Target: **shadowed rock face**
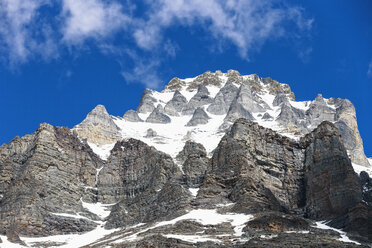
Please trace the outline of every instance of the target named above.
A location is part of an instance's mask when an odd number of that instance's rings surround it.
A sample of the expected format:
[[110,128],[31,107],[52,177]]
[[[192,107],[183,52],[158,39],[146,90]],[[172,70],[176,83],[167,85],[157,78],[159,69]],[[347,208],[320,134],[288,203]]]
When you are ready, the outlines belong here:
[[[285,137],[279,135],[274,131],[260,127],[259,125],[247,120],[239,119],[233,126],[228,134],[223,138],[215,151],[208,168],[205,179],[204,184],[199,192],[200,198],[207,198],[217,202],[229,200],[235,202],[235,210],[243,212],[255,212],[267,209],[281,211],[294,211],[304,206],[305,200],[302,193],[304,189],[303,176],[303,166],[304,154],[301,145]],[[199,201],[203,202],[206,201],[202,199]]]
[[[256,218],[247,223],[243,231],[243,237],[250,237],[245,246],[261,244],[265,247],[284,245],[300,245],[302,241],[314,245],[330,245],[343,248],[344,243],[337,241],[339,234],[333,231],[323,231],[313,228],[313,221],[305,218],[332,220],[330,225],[347,230],[362,242],[371,242],[371,207],[361,200],[368,200],[368,192],[362,194],[362,186],[368,190],[370,178],[362,173],[360,178],[354,173],[337,129],[332,123],[325,122],[308,135],[297,142],[248,120],[238,119],[221,141],[210,160],[206,156],[205,147],[189,140],[177,157],[177,161],[182,164],[182,172],[168,155],[135,139],[124,140],[116,143],[107,161],[102,161],[68,129],[43,124],[35,133],[13,141],[0,147],[0,194],[5,194],[0,202],[0,230],[15,242],[22,243],[18,235],[48,235],[73,232],[82,232],[95,229],[98,217],[84,209],[80,200],[114,204],[106,221],[106,228],[128,227],[141,223],[157,222],[176,218],[191,209],[214,208],[219,204],[234,203],[225,211],[254,214]],[[188,229],[177,223],[152,232],[155,233],[193,233],[205,230],[211,235],[227,234],[224,246],[233,238],[234,228],[228,223],[212,226],[186,222]],[[89,219],[63,217],[52,213],[79,213]],[[188,188],[200,188],[196,198],[189,192]],[[146,242],[158,242],[147,235],[143,235]],[[310,231],[310,233],[284,233],[288,232]],[[261,238],[270,235],[276,236],[272,239]],[[162,240],[165,245],[170,239]],[[136,241],[128,244],[141,244]],[[211,242],[212,247],[217,243]]]
[[112,203],[117,202],[123,199],[133,198],[145,191],[150,189],[154,191],[161,189],[170,177],[174,174],[179,172],[178,168],[173,162],[170,156],[158,151],[154,148],[147,145],[141,141],[133,139],[126,140],[128,141],[117,142],[111,153],[111,154],[102,170],[100,172],[98,178],[98,201],[106,203]]
[[344,214],[362,200],[361,185],[355,172],[352,167],[346,151],[336,127],[329,122],[324,122],[310,134],[302,139],[306,146],[305,159],[305,167],[306,197],[307,201],[306,206],[306,213],[309,217],[317,219],[323,219],[338,216]]
[[0,191],[3,195],[0,205],[0,230],[14,230],[21,235],[51,235],[64,233],[88,231],[97,226],[94,222],[83,219],[68,218],[52,214],[55,213],[80,212],[84,215],[84,210],[79,199],[84,195],[84,186],[95,187],[96,168],[101,167],[102,161],[67,128],[56,127],[46,124],[42,124],[34,134],[25,136],[21,139],[17,138],[9,143],[0,147]]
[[152,91],[148,89],[146,89],[143,93],[141,97],[140,103],[136,111],[139,113],[144,113],[152,112],[155,108],[156,99],[152,96]]
[[286,95],[282,93],[278,93],[280,94],[277,94],[273,102],[273,106],[278,106],[283,103],[288,103],[289,101]]
[[310,218],[321,219],[328,219],[343,215],[348,212],[362,200],[361,184],[351,165],[337,128],[329,122],[324,122],[311,133],[297,142],[282,136],[271,130],[263,128],[256,124],[247,120],[240,119],[233,126],[228,134],[222,139],[209,164],[204,182],[197,199],[200,204],[211,204],[215,202],[235,202],[234,210],[245,212],[259,212],[265,209],[290,213],[303,213]]
[[187,104],[187,99],[177,90],[176,90],[171,100],[166,104],[164,108],[165,112],[166,113],[172,116],[178,116],[179,114]]
[[187,105],[187,106],[184,107],[182,111],[182,114],[186,115],[190,115],[193,114],[196,108],[209,104],[214,100],[208,95],[210,94],[208,90],[205,86],[201,84],[201,85],[198,86],[198,90],[196,94],[191,98]]
[[203,145],[191,141],[187,141],[182,151],[177,155],[176,159],[183,164],[182,167],[184,174],[184,180],[187,186],[193,188],[199,188],[202,184],[204,180],[205,174],[207,169],[207,165],[209,160],[206,155],[206,151]]
[[304,120],[305,113],[301,110],[293,107],[288,103],[290,102],[283,102],[281,105],[281,111],[279,115],[276,120],[284,125],[288,125],[292,124],[296,126],[296,127],[305,128],[309,123],[308,121]]
[[194,112],[194,113],[191,119],[186,125],[187,126],[195,126],[208,123],[208,121],[210,118],[204,110],[203,108],[198,107]]
[[185,190],[182,186],[172,182],[172,179],[180,178],[181,176],[178,166],[174,164],[171,157],[153,148],[138,140],[130,139],[116,144],[108,160],[106,165],[99,174],[98,186],[98,197],[99,201],[109,203],[118,202],[113,209],[108,219],[107,227],[116,227],[136,224],[149,221],[158,220],[162,220],[170,216],[176,216],[186,205],[190,197],[190,193]]
[[164,124],[172,122],[171,121],[171,119],[165,114],[164,113],[163,107],[159,104],[156,109],[153,110],[146,120],[146,122],[156,123],[160,123]]
[[224,85],[226,86],[222,87],[215,97],[212,103],[208,108],[207,111],[213,114],[220,115],[226,114],[229,109],[229,107],[235,98],[238,92],[238,88],[230,81],[229,81]]
[[123,118],[128,121],[135,122],[143,122],[143,121],[139,116],[137,112],[133,110],[129,110],[124,114]]

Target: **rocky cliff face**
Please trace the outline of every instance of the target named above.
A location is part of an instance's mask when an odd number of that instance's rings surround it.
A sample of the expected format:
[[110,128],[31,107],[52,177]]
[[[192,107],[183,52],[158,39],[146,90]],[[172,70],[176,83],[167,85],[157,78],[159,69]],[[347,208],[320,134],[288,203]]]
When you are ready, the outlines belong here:
[[[48,235],[92,230],[97,224],[92,221],[88,221],[83,218],[77,219],[64,217],[59,213],[79,213],[83,216],[93,215],[84,209],[80,200],[83,195],[85,187],[93,187],[95,183],[96,170],[102,161],[92,151],[88,146],[83,143],[67,128],[54,127],[47,124],[41,124],[39,129],[34,134],[25,136],[21,139],[17,138],[0,148],[0,170],[1,178],[0,183],[2,197],[0,205],[0,226],[4,235],[10,230],[15,230],[22,235]],[[93,220],[97,217],[92,216]]]
[[[289,86],[268,78],[263,80],[256,75],[242,76],[237,71],[218,72],[209,72],[192,79],[173,79],[162,93],[146,89],[137,109],[126,112],[123,118],[110,116],[104,107],[99,104],[82,123],[71,129],[44,124],[33,134],[18,138],[0,147],[0,237],[4,245],[16,243],[21,247],[73,246],[73,239],[81,246],[98,247],[229,247],[369,247],[372,242],[372,181],[368,172],[355,173],[351,162],[367,165],[368,161],[364,156],[362,142],[357,128],[354,107],[347,99],[324,99],[320,94],[314,101],[296,102]],[[65,234],[56,238],[49,235]]]

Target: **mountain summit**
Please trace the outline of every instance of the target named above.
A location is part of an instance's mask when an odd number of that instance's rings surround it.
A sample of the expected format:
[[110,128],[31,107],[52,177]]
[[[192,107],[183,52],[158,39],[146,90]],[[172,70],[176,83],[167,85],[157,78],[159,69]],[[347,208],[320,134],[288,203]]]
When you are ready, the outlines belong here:
[[43,124],[32,134],[17,138],[0,147],[0,236],[3,247],[199,247],[370,247],[372,239],[372,168],[364,153],[353,104],[348,99],[326,98],[319,94],[314,100],[297,101],[289,86],[268,78],[261,78],[254,74],[245,76],[234,70],[226,72],[207,72],[194,78],[183,79],[173,78],[161,92],[145,89],[136,110],[129,110],[121,117],[110,116],[103,105],[99,105],[90,112],[82,122],[71,129]]

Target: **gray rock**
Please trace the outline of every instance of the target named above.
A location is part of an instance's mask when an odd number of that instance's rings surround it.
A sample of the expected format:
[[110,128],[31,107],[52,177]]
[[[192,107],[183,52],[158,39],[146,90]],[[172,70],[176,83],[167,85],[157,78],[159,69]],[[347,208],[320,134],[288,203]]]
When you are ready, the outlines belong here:
[[306,146],[305,159],[306,209],[307,216],[317,219],[325,219],[339,216],[344,214],[362,200],[361,186],[358,177],[354,171],[337,129],[331,122],[323,122],[319,127],[302,139]]
[[142,142],[134,139],[129,139],[128,141],[118,142],[113,149],[112,154],[108,161],[109,165],[104,167],[99,175],[99,179],[98,188],[100,200],[104,202],[111,202],[120,201],[113,208],[106,225],[108,228],[123,227],[144,222],[158,221],[176,217],[186,210],[184,210],[192,196],[181,186],[172,182],[174,178],[181,177],[181,173],[177,165],[174,164],[170,156],[158,151]]
[[158,101],[153,97],[152,96],[152,92],[150,89],[146,89],[143,93],[141,97],[140,103],[136,111],[139,113],[145,113],[152,112],[155,108],[155,103]]
[[273,120],[273,118],[270,114],[266,113],[262,116],[262,120]]
[[179,169],[173,162],[170,156],[158,151],[153,147],[148,146],[143,142],[133,139],[129,139],[125,141],[117,142],[115,146],[111,152],[111,156],[107,160],[106,164],[100,172],[98,178],[98,199],[100,202],[109,203],[117,202],[121,200],[133,198],[148,190],[153,191],[161,189],[174,174],[179,173]]
[[252,112],[263,112],[266,110],[256,102],[253,95],[249,85],[247,82],[243,82],[239,89],[239,90],[235,98],[232,102],[230,106],[227,114],[224,120],[224,124],[220,128],[227,126],[228,126],[229,121],[231,123],[240,118],[246,118],[244,119],[254,120],[254,118],[251,113]]
[[368,205],[372,205],[372,179],[370,178],[368,173],[364,171],[363,170],[360,174],[360,179],[363,191],[362,190],[363,196],[363,201],[367,203]]
[[[97,224],[93,221],[99,218],[82,207],[80,199],[84,196],[84,187],[96,187],[96,170],[102,166],[102,162],[92,151],[88,145],[82,144],[78,138],[67,128],[53,126],[43,123],[35,133],[21,138],[16,138],[8,144],[0,147],[0,192],[3,196],[0,203],[0,229],[21,235],[42,236],[89,231],[95,228]],[[79,213],[89,219],[78,219],[55,215],[52,213]]]
[[191,188],[199,188],[203,183],[205,176],[209,159],[204,155],[193,153],[194,154],[190,154],[183,164],[182,168],[184,173],[184,180],[187,186]]
[[210,162],[206,174],[203,185],[199,192],[197,200],[201,205],[217,204],[231,201],[236,202],[233,209],[236,211],[250,213],[261,211],[264,209],[282,211],[296,211],[305,205],[305,198],[302,194],[304,186],[301,182],[301,178],[303,178],[303,164],[304,154],[301,146],[295,142],[285,137],[279,135],[271,129],[266,129],[253,122],[243,119],[239,119],[234,124],[229,132],[224,136],[216,149]]
[[238,84],[239,85],[243,82],[243,78],[239,72],[235,70],[228,70],[226,75],[228,78],[227,82],[232,83]]
[[225,103],[223,94],[220,92],[219,91],[213,100],[213,103],[208,106],[207,111],[210,113],[217,115],[222,115],[227,113],[228,107],[228,106],[230,106]]
[[354,134],[351,138],[350,133],[348,129],[340,129],[340,133],[343,140],[346,148],[349,152],[351,160],[355,163],[366,166],[370,166],[368,161],[364,153],[363,144],[358,128],[355,109],[353,105],[348,99],[343,99],[338,101],[339,104],[337,108],[336,113],[335,120],[338,122],[343,122],[351,129]]
[[187,122],[186,126],[195,126],[200,125],[207,124],[210,118],[204,110],[203,108],[198,107],[194,112],[193,116],[192,117],[188,123]]
[[283,102],[281,106],[281,111],[276,120],[283,125],[289,126],[287,125],[291,124],[295,126],[288,131],[296,132],[300,132],[301,131],[297,129],[302,127],[305,128],[307,127],[308,123],[305,118],[305,112],[302,110],[292,107],[289,102]]
[[200,85],[199,84],[197,93],[191,98],[186,107],[183,108],[182,113],[184,115],[189,115],[193,114],[196,108],[199,107],[209,104],[214,100],[211,98],[210,98],[208,89],[203,85]]
[[112,143],[121,138],[120,129],[114,122],[112,117],[108,113],[103,105],[97,105],[86,117],[81,123],[72,129],[77,132],[79,138],[84,139],[92,143],[101,145],[105,144]]
[[179,90],[184,86],[187,84],[182,80],[180,80],[180,79],[176,77],[172,79],[168,84],[168,85],[165,86],[164,90],[174,91],[175,90]]
[[[243,107],[251,112],[265,112],[265,109],[261,106],[254,100],[254,96],[251,90],[249,83],[245,82],[243,82],[239,89],[236,99],[237,103],[241,104]],[[234,100],[233,103],[235,100],[234,98]]]
[[183,164],[190,155],[195,155],[201,157],[206,157],[206,151],[203,145],[199,143],[198,143],[188,140],[185,144],[182,151],[179,152],[176,157],[176,160]]
[[222,87],[215,97],[212,104],[208,107],[207,111],[213,114],[219,115],[226,114],[231,104],[236,97],[238,90],[238,89],[232,82],[228,81],[225,85],[226,86]]
[[206,156],[206,151],[203,145],[192,141],[187,141],[182,151],[177,155],[176,159],[182,164],[182,168],[184,173],[183,178],[184,176],[183,182],[184,181],[187,187],[195,188],[199,188],[202,184],[204,180],[205,174],[207,169],[207,165],[209,160]]
[[278,106],[283,103],[289,103],[289,101],[287,97],[284,93],[278,93],[275,97],[273,102],[273,106]]
[[158,105],[156,109],[153,110],[151,114],[150,114],[146,120],[146,122],[156,123],[160,123],[164,124],[172,122],[171,121],[170,117],[165,114],[164,113],[163,107],[160,105]]
[[157,136],[156,130],[155,132],[154,130],[150,128],[151,129],[147,129],[146,136],[144,137],[148,138],[152,138]]
[[123,118],[128,121],[133,122],[143,122],[143,121],[139,116],[137,112],[133,110],[129,110],[124,114]]
[[295,96],[294,94],[291,90],[290,86],[286,84],[282,84],[277,81],[270,78],[264,78],[263,77],[262,82],[268,86],[269,93],[273,95],[278,95],[276,94],[282,93],[288,96],[289,99],[294,101],[295,100]]
[[178,116],[184,107],[186,107],[187,103],[187,100],[177,89],[174,94],[172,99],[166,104],[164,108],[165,112],[166,113],[172,116]]
[[215,86],[220,87],[222,83],[222,81],[218,76],[218,75],[209,71],[208,71],[197,77],[196,78],[196,79],[191,82],[187,88],[187,90],[192,90],[196,89],[201,86],[199,85],[207,86],[211,85]]
[[321,94],[318,94],[318,95],[314,101],[310,104],[309,108],[306,112],[307,118],[309,118],[314,126],[320,125],[319,124],[323,121],[335,121],[335,118],[336,110],[328,106]]

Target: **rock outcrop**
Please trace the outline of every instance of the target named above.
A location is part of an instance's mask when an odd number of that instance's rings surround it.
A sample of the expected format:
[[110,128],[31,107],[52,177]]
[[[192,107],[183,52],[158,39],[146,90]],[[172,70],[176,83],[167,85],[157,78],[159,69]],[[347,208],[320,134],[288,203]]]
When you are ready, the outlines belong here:
[[238,88],[229,80],[220,90],[215,97],[212,104],[207,108],[207,111],[213,114],[220,115],[226,114],[229,109],[229,107],[235,98],[238,92]]
[[133,110],[129,110],[124,114],[123,118],[127,121],[134,122],[143,122],[143,121],[139,116],[137,112]]
[[164,111],[163,107],[159,104],[151,113],[146,120],[146,122],[156,123],[167,124],[165,123],[170,123],[171,121],[170,117],[165,114]]
[[284,211],[296,211],[305,205],[305,198],[302,192],[304,192],[303,169],[304,154],[301,145],[290,139],[279,135],[270,129],[266,129],[253,122],[243,119],[239,119],[221,141],[214,153],[208,168],[203,185],[199,193],[201,203],[207,199],[211,199],[215,202],[227,202],[231,201],[236,203],[234,209],[236,211],[249,213],[261,211],[265,209],[269,210]]
[[171,100],[166,104],[164,108],[165,112],[166,113],[172,116],[178,116],[179,114],[187,104],[187,99],[177,90],[176,90]]
[[209,160],[207,156],[205,148],[201,144],[190,141],[187,141],[183,149],[177,156],[177,160],[183,164],[182,167],[184,174],[184,180],[187,186],[193,188],[199,188],[203,183]]
[[[0,147],[0,191],[3,196],[0,203],[0,229],[4,233],[12,230],[21,235],[41,235],[45,236],[58,234],[88,231],[93,229],[96,225],[97,216],[84,209],[80,200],[84,193],[85,187],[95,187],[96,170],[102,162],[87,145],[83,144],[68,128],[56,127],[46,124],[41,124],[39,129],[33,135],[27,135],[21,139],[17,138],[8,144]],[[76,213],[78,212],[90,218],[78,218],[65,217],[60,213]]]
[[106,203],[114,203],[119,202],[113,208],[108,220],[107,227],[117,227],[138,224],[138,223],[164,219],[170,216],[176,216],[178,211],[182,211],[191,195],[180,185],[173,183],[172,179],[181,178],[181,173],[177,165],[174,164],[171,157],[153,148],[138,140],[130,139],[116,144],[107,162],[107,164],[101,171],[98,178],[98,201]]
[[208,95],[210,94],[207,88],[202,84],[201,83],[198,87],[197,93],[191,98],[187,105],[183,108],[182,113],[182,114],[186,115],[190,115],[193,114],[196,108],[209,104],[214,100]]
[[79,138],[87,140],[87,141],[98,145],[102,145],[116,142],[117,140],[121,138],[120,132],[120,128],[115,124],[112,118],[107,111],[103,105],[97,105],[86,117],[83,122],[73,128],[73,130],[77,132]]
[[199,107],[197,108],[196,108],[192,117],[188,123],[187,122],[186,126],[195,126],[204,124],[208,123],[208,122],[210,118],[204,110],[203,108]]
[[306,146],[305,159],[305,172],[306,194],[306,215],[312,218],[321,220],[342,215],[346,213],[358,203],[362,200],[362,196],[361,185],[348,157],[346,150],[339,135],[338,130],[334,125],[329,122],[324,122],[311,133],[302,139]]
[[152,112],[155,108],[155,103],[158,101],[152,96],[152,92],[150,89],[146,89],[143,93],[141,97],[140,103],[136,110],[138,113],[142,113],[147,114],[145,113]]

